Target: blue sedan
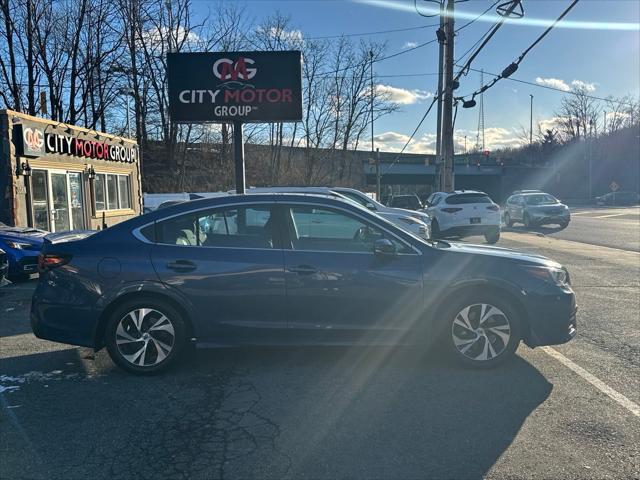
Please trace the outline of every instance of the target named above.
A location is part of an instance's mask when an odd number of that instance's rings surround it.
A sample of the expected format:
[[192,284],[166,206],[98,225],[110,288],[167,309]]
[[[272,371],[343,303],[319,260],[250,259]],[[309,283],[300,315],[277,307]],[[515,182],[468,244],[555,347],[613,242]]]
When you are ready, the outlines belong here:
[[26,277],[30,274],[37,272],[37,259],[44,241],[44,237],[48,232],[42,230],[26,227],[13,227],[0,223],[0,249],[5,251],[9,263],[8,272],[8,277],[14,280]]
[[321,196],[286,194],[252,194],[189,201],[132,219],[99,232],[48,237],[39,260],[41,273],[32,301],[31,318],[33,332],[40,338],[98,349],[106,347],[115,364],[137,374],[157,373],[175,362],[190,340],[202,347],[229,345],[380,345],[397,344],[444,345],[453,357],[472,367],[492,367],[512,357],[521,340],[531,347],[568,342],[576,333],[576,305],[567,270],[553,260],[503,249],[438,241],[431,243],[409,233],[356,204]]

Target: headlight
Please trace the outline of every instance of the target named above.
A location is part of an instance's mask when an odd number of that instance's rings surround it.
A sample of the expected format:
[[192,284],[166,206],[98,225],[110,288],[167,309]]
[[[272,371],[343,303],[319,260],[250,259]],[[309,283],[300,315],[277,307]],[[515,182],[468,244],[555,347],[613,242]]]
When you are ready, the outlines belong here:
[[5,241],[6,245],[11,248],[16,249],[26,249],[32,246],[30,245],[32,244],[17,242],[9,241]]
[[399,217],[402,221],[409,225],[418,225],[424,223],[420,221],[411,217]]
[[570,279],[568,271],[564,268],[548,267],[526,267],[526,270],[531,274],[541,279],[555,284],[562,287],[570,285]]

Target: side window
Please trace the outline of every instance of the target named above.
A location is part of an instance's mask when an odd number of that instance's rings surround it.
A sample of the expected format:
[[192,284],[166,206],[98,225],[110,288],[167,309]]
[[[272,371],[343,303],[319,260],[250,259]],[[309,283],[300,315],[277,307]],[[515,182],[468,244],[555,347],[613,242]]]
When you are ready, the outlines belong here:
[[381,229],[342,212],[326,208],[300,206],[290,207],[290,221],[289,230],[293,250],[350,252],[373,253],[373,244],[377,239],[387,238],[393,242],[400,253],[411,253],[410,249],[393,237],[387,234]]
[[272,219],[270,207],[255,206],[257,207],[234,207],[191,213],[172,218],[158,223],[157,234],[159,243],[177,245],[212,247],[259,248],[274,248],[274,237],[276,233]]
[[432,204],[433,206],[438,205],[439,201],[440,203],[441,195],[435,194],[432,200]]

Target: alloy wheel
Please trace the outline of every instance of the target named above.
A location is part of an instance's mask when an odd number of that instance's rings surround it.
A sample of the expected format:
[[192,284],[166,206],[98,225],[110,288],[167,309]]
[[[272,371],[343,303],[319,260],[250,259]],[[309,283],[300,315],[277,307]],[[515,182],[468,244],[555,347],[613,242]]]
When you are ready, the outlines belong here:
[[168,317],[158,310],[147,308],[139,308],[129,312],[120,319],[115,332],[115,341],[119,354],[130,364],[140,367],[149,367],[157,365],[167,358],[174,348],[176,336],[174,325]]
[[467,306],[456,315],[452,325],[452,337],[453,343],[458,352],[470,360],[481,362],[494,359],[501,355],[507,348],[512,334],[511,324],[508,318],[499,308],[487,303],[480,303]]

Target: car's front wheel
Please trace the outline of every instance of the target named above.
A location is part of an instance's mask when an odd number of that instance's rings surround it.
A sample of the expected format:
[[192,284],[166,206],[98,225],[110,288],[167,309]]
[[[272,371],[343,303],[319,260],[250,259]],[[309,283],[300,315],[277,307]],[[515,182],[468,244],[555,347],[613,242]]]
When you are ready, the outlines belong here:
[[111,358],[120,367],[130,372],[143,375],[153,374],[163,371],[176,361],[184,346],[186,338],[184,321],[177,310],[165,302],[151,298],[131,301],[125,303],[114,310],[109,319],[105,333],[105,342]]
[[514,223],[510,216],[509,212],[505,212],[504,217],[504,221],[506,226],[508,227],[512,227]]
[[477,368],[490,368],[496,366],[512,357],[522,337],[521,324],[514,308],[496,296],[489,294],[484,295],[480,294],[455,302],[449,310],[446,334],[446,342],[450,351],[457,360],[465,365]]

